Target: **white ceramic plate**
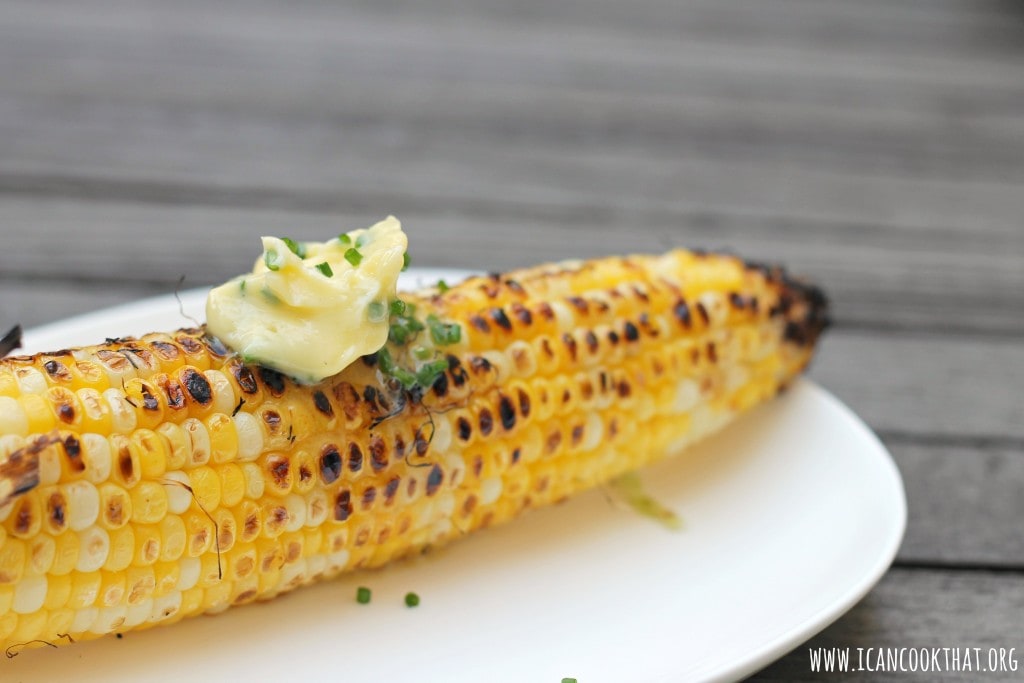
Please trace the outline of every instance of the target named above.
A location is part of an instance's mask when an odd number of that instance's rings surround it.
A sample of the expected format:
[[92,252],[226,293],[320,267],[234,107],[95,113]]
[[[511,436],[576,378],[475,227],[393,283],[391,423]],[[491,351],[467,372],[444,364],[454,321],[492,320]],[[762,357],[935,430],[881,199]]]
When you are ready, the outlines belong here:
[[[301,590],[271,602],[233,609],[219,616],[195,618],[173,626],[51,650],[34,650],[0,663],[0,681],[105,682],[236,680],[461,681],[557,681],[572,676],[583,682],[732,680],[756,671],[825,627],[857,602],[886,571],[901,540],[905,523],[905,501],[900,477],[889,454],[862,422],[827,392],[804,379],[781,398],[758,409],[710,441],[642,474],[649,492],[681,515],[686,527],[677,533],[613,504],[597,490],[558,506],[534,512],[512,524],[475,534],[429,556],[378,571],[355,574]],[[26,334],[29,351],[100,341],[104,338],[188,325],[173,297],[162,297],[77,318]],[[187,292],[181,297],[186,311],[201,319],[204,292]],[[412,282],[462,274],[422,270],[409,273]],[[361,584],[374,590],[371,604],[357,604],[353,596]],[[406,591],[417,592],[423,602],[413,610],[402,604]]]

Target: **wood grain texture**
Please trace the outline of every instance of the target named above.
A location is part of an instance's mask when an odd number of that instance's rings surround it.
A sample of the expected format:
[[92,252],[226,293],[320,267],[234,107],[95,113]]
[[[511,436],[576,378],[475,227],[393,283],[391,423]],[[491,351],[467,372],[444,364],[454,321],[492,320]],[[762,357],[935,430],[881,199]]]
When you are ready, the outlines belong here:
[[[374,210],[368,197],[345,207],[312,211],[251,207],[181,204],[155,194],[141,202],[0,194],[0,223],[8,233],[0,258],[0,274],[11,281],[60,280],[169,286],[183,276],[194,286],[222,281],[248,268],[259,252],[259,234],[287,234],[298,238],[322,239],[343,229],[368,225],[390,211],[399,214],[409,232],[414,263],[491,271],[520,267],[544,260],[663,250],[675,246],[727,249],[754,260],[785,263],[790,270],[819,282],[831,296],[838,324],[873,329],[908,329],[969,332],[1020,338],[1024,330],[1024,231],[1012,234],[883,228],[748,215],[709,213],[676,216],[654,213],[634,215],[528,207],[490,213],[487,206],[457,205],[447,214],[443,206],[424,204],[408,197],[376,202],[387,209]],[[88,239],[75,239],[75,249],[57,248],[67,236],[87,227]],[[57,318],[42,307],[24,323],[36,324]]]

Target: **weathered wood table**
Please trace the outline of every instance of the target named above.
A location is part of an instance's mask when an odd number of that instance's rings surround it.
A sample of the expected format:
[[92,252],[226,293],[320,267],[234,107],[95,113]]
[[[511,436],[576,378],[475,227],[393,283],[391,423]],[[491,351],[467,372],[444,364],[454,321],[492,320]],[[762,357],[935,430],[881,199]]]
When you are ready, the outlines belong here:
[[[858,606],[813,640],[756,676],[765,680],[812,680],[807,647],[1016,647],[1020,656],[1024,609],[1024,343],[1024,5],[1008,0],[470,0],[219,3],[25,0],[0,5],[0,324],[35,325],[142,296],[220,281],[248,266],[258,234],[327,235],[395,212],[413,234],[415,263],[494,270],[562,257],[663,249],[672,245],[726,247],[763,260],[779,260],[825,284],[835,301],[835,322],[811,375],[861,414],[890,447],[903,474],[909,501],[909,527],[893,569]],[[986,680],[1021,677],[1020,671],[973,675]]]

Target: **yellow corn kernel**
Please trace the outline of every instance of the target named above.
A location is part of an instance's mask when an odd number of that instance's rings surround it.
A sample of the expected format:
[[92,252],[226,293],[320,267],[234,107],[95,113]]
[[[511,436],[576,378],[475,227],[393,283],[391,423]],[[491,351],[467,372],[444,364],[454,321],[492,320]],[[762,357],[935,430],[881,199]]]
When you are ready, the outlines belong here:
[[168,514],[168,497],[164,485],[155,481],[142,481],[130,491],[132,521],[142,524],[151,524],[159,522]]

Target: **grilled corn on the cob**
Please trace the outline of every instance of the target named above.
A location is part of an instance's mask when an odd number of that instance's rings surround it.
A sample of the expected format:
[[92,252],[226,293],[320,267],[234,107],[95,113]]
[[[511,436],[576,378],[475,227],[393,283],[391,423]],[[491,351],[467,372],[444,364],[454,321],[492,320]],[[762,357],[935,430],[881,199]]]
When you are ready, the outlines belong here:
[[460,328],[459,340],[445,347],[423,330],[410,342],[388,348],[393,363],[413,368],[426,352],[445,359],[448,368],[427,387],[402,386],[369,356],[316,386],[302,386],[271,370],[246,364],[199,329],[115,340],[97,346],[0,360],[0,645],[60,643],[164,623],[269,597],[343,570],[376,566],[445,542],[465,532],[509,520],[528,508],[557,501],[682,448],[782,388],[807,364],[827,317],[821,291],[790,279],[781,271],[720,255],[675,251],[665,255],[567,263],[470,280],[445,292],[433,289],[406,296],[421,320],[429,315]]

